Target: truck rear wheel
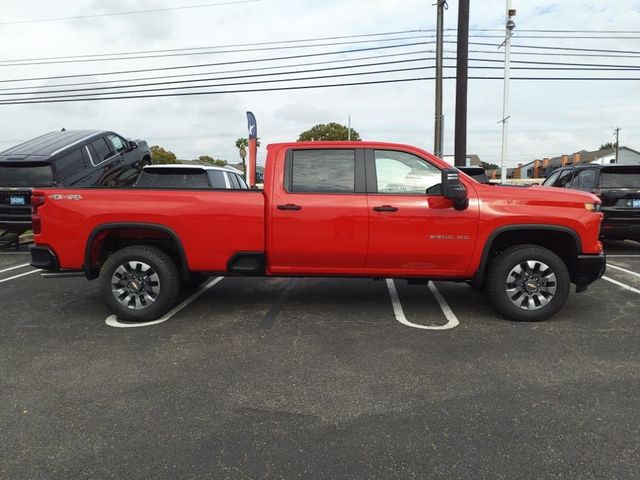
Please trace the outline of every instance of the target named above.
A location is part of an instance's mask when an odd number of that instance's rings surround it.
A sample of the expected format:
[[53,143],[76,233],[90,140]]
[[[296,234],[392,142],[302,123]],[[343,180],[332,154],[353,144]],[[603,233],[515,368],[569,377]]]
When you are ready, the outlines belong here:
[[557,312],[564,304],[568,296],[570,288],[570,277],[567,267],[561,258],[550,250],[536,245],[518,245],[510,248],[501,253],[491,264],[487,278],[486,287],[489,299],[497,310],[509,319],[517,321],[539,321],[546,320]]
[[146,246],[130,246],[116,252],[108,258],[101,269],[100,276],[104,298],[108,306],[120,319],[139,322],[155,320],[170,310],[175,304],[177,300],[180,286],[180,277],[175,263],[163,252],[157,248]]

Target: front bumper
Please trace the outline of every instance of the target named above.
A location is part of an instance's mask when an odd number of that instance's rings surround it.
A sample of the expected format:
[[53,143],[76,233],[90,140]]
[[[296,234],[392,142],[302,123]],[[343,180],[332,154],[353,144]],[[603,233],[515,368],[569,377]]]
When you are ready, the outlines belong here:
[[601,254],[579,255],[578,254],[575,274],[572,282],[576,284],[576,292],[581,292],[586,290],[589,285],[604,275],[606,268],[606,256],[604,252],[599,253]]

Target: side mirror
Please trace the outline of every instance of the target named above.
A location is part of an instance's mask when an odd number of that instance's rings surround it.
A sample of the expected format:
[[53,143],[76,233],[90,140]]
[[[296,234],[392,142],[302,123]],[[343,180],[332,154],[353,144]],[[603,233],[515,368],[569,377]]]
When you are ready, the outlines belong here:
[[138,146],[136,142],[134,141],[129,141],[128,144],[128,149],[131,150],[136,149]]
[[454,207],[457,210],[463,210],[467,208],[469,203],[468,200],[468,193],[466,188],[459,179],[459,171],[454,168],[442,169],[441,193],[444,197],[453,201]]

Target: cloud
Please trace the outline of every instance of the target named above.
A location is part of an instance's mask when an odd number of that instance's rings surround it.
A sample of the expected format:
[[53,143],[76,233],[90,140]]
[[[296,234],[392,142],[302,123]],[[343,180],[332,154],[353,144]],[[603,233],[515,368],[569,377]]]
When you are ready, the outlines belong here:
[[[300,132],[316,124],[336,121],[345,124],[351,114],[353,126],[365,139],[410,143],[431,150],[433,142],[434,84],[431,80],[395,84],[325,89],[41,105],[0,106],[3,123],[0,141],[21,140],[61,128],[103,128],[164,145],[183,159],[206,154],[236,161],[235,139],[246,134],[246,110],[255,112],[262,143],[295,140]],[[435,8],[421,0],[355,0],[347,2],[307,0],[267,0],[257,3],[136,15],[9,26],[0,30],[0,42],[11,47],[10,58],[24,58],[268,42],[307,38],[435,28]],[[610,138],[610,126],[620,126],[628,146],[638,148],[633,138],[640,138],[640,124],[636,99],[640,93],[638,82],[553,82],[511,81],[509,137],[509,162],[567,153],[596,146]],[[585,25],[592,29],[637,29],[640,16],[636,1],[604,2],[529,0],[517,3],[515,43],[637,50],[637,42],[602,39],[573,40],[526,38],[525,29],[578,29]],[[3,67],[3,79],[82,74],[90,76],[64,82],[126,78],[122,75],[100,77],[103,72],[266,58],[346,48],[337,44],[329,47],[118,61]],[[468,150],[492,161],[499,158],[501,143],[502,82],[498,80],[471,80],[469,84]],[[65,15],[135,10],[167,6],[166,2],[151,0],[141,3],[131,0],[78,0]],[[62,16],[58,4],[44,0],[3,4],[5,21]],[[471,24],[477,28],[501,28],[504,24],[504,0],[471,1]],[[445,153],[453,152],[455,80],[446,80],[444,89]],[[241,69],[268,65],[258,62],[238,65],[135,74],[139,77]],[[445,28],[456,28],[457,2],[450,1],[445,17]],[[430,71],[378,75],[388,79],[433,75]],[[629,63],[629,59],[576,58],[587,63]],[[341,58],[334,57],[280,61],[281,65]],[[26,82],[39,92],[57,82]],[[500,54],[471,52],[472,57],[502,59]],[[535,57],[536,60],[567,61],[572,57]],[[479,75],[502,75],[500,70],[474,71]],[[488,43],[499,43],[499,38],[474,39]],[[489,46],[472,46],[472,50],[497,50]],[[526,58],[515,47],[513,60]],[[431,57],[429,45],[422,49],[424,57]],[[511,76],[525,75],[514,69]],[[264,158],[265,148],[260,148],[260,159]],[[543,76],[543,70],[528,73]],[[500,62],[485,64],[501,67]]]

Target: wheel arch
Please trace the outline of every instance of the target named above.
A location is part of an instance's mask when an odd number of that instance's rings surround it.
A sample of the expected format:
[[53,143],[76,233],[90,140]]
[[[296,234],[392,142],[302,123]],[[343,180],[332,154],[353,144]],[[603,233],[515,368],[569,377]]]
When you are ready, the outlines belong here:
[[158,247],[173,258],[183,276],[188,275],[189,267],[185,251],[181,241],[175,231],[165,225],[140,222],[118,222],[102,224],[94,228],[88,237],[85,247],[83,270],[89,280],[97,278],[99,274],[98,264],[105,259],[105,247],[111,244],[110,242],[122,242],[126,245],[150,245]]
[[479,267],[472,281],[475,286],[481,286],[484,282],[487,269],[492,259],[501,251],[510,246],[518,244],[534,244],[550,249],[560,256],[567,266],[573,282],[577,267],[577,255],[582,252],[582,243],[580,237],[576,231],[568,227],[557,225],[535,224],[523,224],[521,225],[510,225],[497,228],[490,234],[484,246]]

